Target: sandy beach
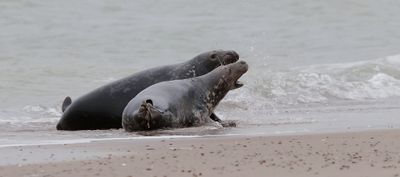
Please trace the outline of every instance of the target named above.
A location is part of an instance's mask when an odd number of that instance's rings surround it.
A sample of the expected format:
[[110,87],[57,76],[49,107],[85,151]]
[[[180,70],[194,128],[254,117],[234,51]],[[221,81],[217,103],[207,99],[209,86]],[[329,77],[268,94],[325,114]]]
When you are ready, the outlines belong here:
[[186,138],[156,138],[132,140],[120,140],[98,141],[87,143],[52,145],[18,146],[0,148],[1,159],[0,164],[0,177],[27,176],[122,176],[142,177],[147,176],[168,177],[179,176],[279,176],[285,177],[294,176],[322,176],[327,177],[332,176],[367,177],[386,176],[395,177],[400,176],[400,130],[376,130],[372,131],[292,135],[266,136],[217,136]]

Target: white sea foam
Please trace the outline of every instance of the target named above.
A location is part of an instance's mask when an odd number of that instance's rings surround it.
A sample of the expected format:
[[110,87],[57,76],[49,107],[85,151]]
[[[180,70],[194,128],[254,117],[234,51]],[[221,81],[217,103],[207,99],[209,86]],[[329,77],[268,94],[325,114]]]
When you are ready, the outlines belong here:
[[59,120],[59,119],[62,114],[61,114],[59,106],[49,107],[42,106],[38,105],[28,105],[26,106],[25,106],[17,113],[10,111],[4,111],[0,112],[0,125],[5,124],[16,127],[28,127],[32,125],[33,122],[35,125],[38,123],[53,123]]
[[62,115],[62,114],[59,110],[61,109],[58,107],[48,107],[37,105],[33,106],[31,105],[27,105],[22,108],[22,110],[28,113],[34,113],[44,115],[53,116],[58,117]]
[[[329,104],[346,103],[351,104],[355,102],[363,103],[367,101],[376,100],[383,100],[400,96],[400,54],[382,59],[358,62],[317,65],[291,68],[286,70],[278,71],[267,71],[251,75],[251,79],[244,80],[246,85],[243,88],[231,91],[224,99],[219,106],[218,110],[223,118],[237,119],[247,123],[266,124],[276,125],[285,124],[304,124],[318,122],[319,118],[313,117],[307,115],[309,111],[316,111],[315,104],[322,106]],[[292,115],[293,112],[297,112],[300,114]],[[276,114],[284,114],[277,117]],[[326,107],[322,109],[331,110]]]
[[45,115],[54,116],[61,116],[61,112],[60,112],[58,107],[48,107],[36,105],[35,106],[27,105],[22,108],[22,110],[28,113],[36,113]]
[[336,99],[345,99],[354,100],[375,99],[386,98],[396,96],[400,96],[400,54],[382,59],[350,63],[332,64],[316,65],[304,67],[296,67],[284,72],[269,73],[263,74],[257,78],[255,82],[249,84],[249,95],[257,94],[275,101],[280,104],[292,104],[322,102],[329,102]]

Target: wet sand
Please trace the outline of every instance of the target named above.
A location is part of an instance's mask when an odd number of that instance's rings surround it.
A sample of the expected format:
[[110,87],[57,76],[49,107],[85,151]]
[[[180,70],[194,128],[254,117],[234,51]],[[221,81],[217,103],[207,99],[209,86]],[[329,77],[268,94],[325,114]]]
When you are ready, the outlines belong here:
[[368,177],[385,176],[396,177],[400,176],[400,130],[379,130],[373,131],[337,133],[291,135],[273,136],[219,136],[192,138],[123,140],[101,141],[87,143],[55,145],[42,145],[0,148],[0,177],[27,176],[127,176],[138,177],[152,176],[162,177],[191,176],[195,177],[208,176],[276,176],[288,177],[293,176],[299,177],[314,176]]

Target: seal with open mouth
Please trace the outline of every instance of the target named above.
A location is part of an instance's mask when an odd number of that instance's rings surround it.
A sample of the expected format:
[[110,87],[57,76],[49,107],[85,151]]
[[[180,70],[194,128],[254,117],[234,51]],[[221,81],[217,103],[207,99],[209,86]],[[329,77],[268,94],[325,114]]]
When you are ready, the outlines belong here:
[[214,110],[218,104],[230,90],[244,86],[238,80],[248,69],[247,62],[241,61],[235,63],[229,64],[218,68],[205,75],[188,79],[162,82],[151,86],[141,92],[129,102],[124,111],[122,117],[122,122],[123,128],[127,131],[154,130],[155,129],[197,126],[213,121],[211,118]]

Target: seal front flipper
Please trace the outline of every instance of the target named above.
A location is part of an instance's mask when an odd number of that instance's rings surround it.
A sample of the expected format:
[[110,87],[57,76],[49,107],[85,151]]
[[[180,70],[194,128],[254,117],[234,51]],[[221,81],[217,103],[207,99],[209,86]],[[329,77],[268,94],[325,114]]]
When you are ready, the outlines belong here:
[[236,123],[235,121],[227,120],[222,120],[214,113],[213,112],[210,116],[211,119],[215,121],[220,123],[223,127],[236,127]]
[[223,127],[237,127],[236,121],[232,120],[221,120],[221,122],[220,122]]
[[62,106],[62,111],[63,113],[72,102],[71,98],[68,96],[64,99]]
[[221,124],[221,120],[215,113],[211,113],[210,118],[215,121],[218,122],[220,122]]

